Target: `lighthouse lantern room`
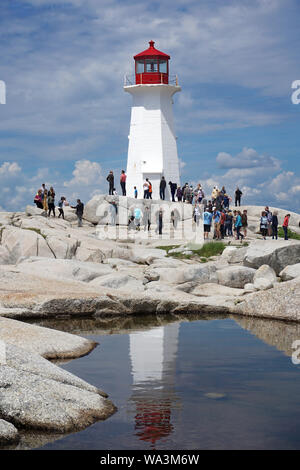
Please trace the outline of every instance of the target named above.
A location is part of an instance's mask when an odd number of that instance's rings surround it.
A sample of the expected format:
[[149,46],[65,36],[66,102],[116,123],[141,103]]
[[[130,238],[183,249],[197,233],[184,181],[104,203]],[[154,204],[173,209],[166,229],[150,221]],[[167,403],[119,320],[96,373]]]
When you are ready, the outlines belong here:
[[152,183],[154,200],[159,198],[159,186],[162,175],[167,183],[167,196],[169,192],[169,180],[180,185],[179,174],[179,167],[176,138],[174,130],[173,117],[173,95],[182,89],[178,86],[177,79],[171,85],[169,77],[169,64],[170,56],[156,49],[153,41],[150,40],[148,49],[134,56],[135,64],[135,84],[125,81],[124,90],[132,95],[133,99],[129,137],[127,169],[127,195],[133,195],[133,189],[136,185],[138,192],[138,198],[143,197],[143,183],[147,177]]

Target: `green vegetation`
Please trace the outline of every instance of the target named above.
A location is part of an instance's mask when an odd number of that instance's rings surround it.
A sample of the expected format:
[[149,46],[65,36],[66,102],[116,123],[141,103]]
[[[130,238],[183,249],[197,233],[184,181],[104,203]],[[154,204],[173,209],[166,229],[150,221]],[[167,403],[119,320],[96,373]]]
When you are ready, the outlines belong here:
[[[300,240],[300,234],[296,234],[298,233],[291,231],[289,228],[288,230],[288,237],[289,239],[293,239]],[[280,238],[284,238],[284,232],[282,227],[279,227],[278,230],[278,235]]]
[[185,254],[180,252],[176,253],[169,253],[169,251],[180,246],[180,245],[159,246],[156,248],[167,250],[167,257],[173,257],[179,259],[196,259],[201,262],[204,263],[208,261],[210,257],[220,255],[224,250],[226,246],[223,242],[213,241],[204,244],[200,249],[194,249],[187,246],[187,251],[191,251],[193,254]]

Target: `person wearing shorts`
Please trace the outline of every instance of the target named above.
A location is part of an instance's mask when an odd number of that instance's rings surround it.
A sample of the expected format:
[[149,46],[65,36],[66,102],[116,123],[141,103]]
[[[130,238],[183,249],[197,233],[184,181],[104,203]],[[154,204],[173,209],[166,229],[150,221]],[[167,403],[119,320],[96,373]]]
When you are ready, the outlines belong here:
[[204,239],[208,239],[211,228],[212,218],[212,213],[208,211],[208,208],[206,208],[204,213],[203,213],[204,231]]

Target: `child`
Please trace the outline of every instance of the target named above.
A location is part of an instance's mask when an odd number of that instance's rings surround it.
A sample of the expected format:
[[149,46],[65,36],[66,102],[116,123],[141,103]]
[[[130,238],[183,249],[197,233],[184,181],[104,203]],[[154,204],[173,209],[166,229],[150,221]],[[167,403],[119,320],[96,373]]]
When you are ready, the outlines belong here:
[[64,212],[63,208],[65,199],[66,198],[62,196],[58,204],[58,207],[59,213],[58,217],[59,219],[61,215],[64,220]]

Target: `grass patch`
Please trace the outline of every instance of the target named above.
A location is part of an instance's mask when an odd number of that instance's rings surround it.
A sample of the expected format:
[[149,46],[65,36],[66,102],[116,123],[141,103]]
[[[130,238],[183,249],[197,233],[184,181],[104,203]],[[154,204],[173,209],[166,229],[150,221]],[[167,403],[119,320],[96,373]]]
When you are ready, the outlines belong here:
[[200,249],[196,250],[192,250],[194,254],[198,255],[199,257],[208,258],[212,256],[216,256],[222,254],[226,246],[223,242],[219,242],[218,241],[214,242],[209,242],[204,244]]
[[172,249],[177,248],[181,245],[167,245],[165,246],[156,246],[157,249],[161,249],[167,251],[167,252]]
[[181,252],[177,253],[168,253],[172,249],[177,248],[181,245],[158,246],[157,248],[164,249],[167,253],[167,257],[172,257],[178,259],[198,259],[200,262],[205,263],[209,260],[210,257],[215,256],[222,254],[226,246],[223,242],[213,241],[204,244],[200,249],[194,249],[187,247],[187,251],[192,251],[192,254],[185,254]]
[[[296,234],[298,233],[291,231],[293,230],[288,229],[288,237],[289,239],[293,239],[300,240],[300,234]],[[282,227],[279,227],[278,230],[278,237],[283,238],[284,238],[284,232]]]

